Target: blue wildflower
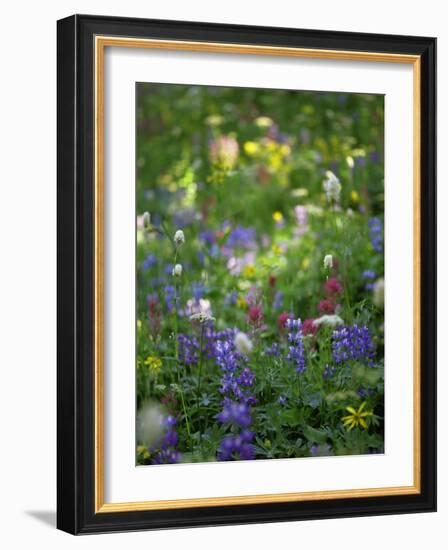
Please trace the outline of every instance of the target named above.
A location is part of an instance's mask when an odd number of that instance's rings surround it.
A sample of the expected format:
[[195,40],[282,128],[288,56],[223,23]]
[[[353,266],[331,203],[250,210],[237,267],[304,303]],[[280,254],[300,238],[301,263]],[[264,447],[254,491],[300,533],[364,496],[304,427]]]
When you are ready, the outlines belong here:
[[334,362],[339,363],[350,360],[365,362],[371,366],[374,358],[374,346],[367,326],[359,326],[356,324],[352,326],[345,326],[335,329],[332,336],[332,345]]
[[201,282],[193,282],[191,286],[192,286],[192,293],[193,297],[196,302],[199,302],[200,299],[203,298],[205,291],[205,287],[203,283]]
[[199,359],[200,345],[196,337],[192,336],[188,336],[184,334],[178,334],[179,352],[179,358],[180,362],[187,366],[195,365],[198,364]]
[[179,462],[181,459],[181,454],[177,451],[176,447],[178,443],[178,435],[175,427],[177,423],[176,419],[170,415],[163,419],[163,424],[166,430],[160,442],[155,446],[149,449],[154,455],[151,461],[154,464],[170,464]]
[[366,280],[365,287],[364,285],[365,290],[369,290],[367,291],[373,290],[374,284],[375,279],[376,280],[377,276],[375,272],[371,270],[367,270],[362,273],[362,278]]
[[306,370],[305,363],[305,354],[302,329],[302,324],[300,319],[295,319],[288,318],[285,325],[288,331],[289,353],[288,351],[287,359],[295,364],[295,369],[298,374],[302,374]]
[[278,357],[280,354],[280,347],[278,343],[276,342],[275,342],[269,347],[265,348],[264,352],[262,353],[266,356]]
[[378,253],[383,253],[383,240],[382,229],[383,231],[382,223],[380,219],[376,217],[369,218],[368,224],[369,226],[371,243],[374,250]]
[[272,306],[275,310],[281,309],[283,305],[283,294],[282,292],[278,290],[275,295],[274,298]]
[[142,267],[144,271],[149,270],[149,269],[157,264],[157,258],[154,254],[150,253],[145,257],[145,258],[142,264]]
[[284,405],[285,405],[287,401],[287,397],[283,395],[280,395],[277,401],[279,405],[283,406]]
[[175,293],[175,289],[173,285],[166,285],[164,288],[164,292],[165,304],[168,311],[169,312],[173,311],[173,310],[175,306],[174,301]]

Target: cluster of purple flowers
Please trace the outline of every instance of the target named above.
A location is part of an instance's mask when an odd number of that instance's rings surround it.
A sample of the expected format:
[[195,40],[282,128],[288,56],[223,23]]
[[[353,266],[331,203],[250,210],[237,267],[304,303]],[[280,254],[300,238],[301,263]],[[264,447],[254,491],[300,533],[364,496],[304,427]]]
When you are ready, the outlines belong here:
[[181,458],[181,454],[176,449],[178,442],[178,435],[175,428],[177,421],[173,416],[170,415],[165,417],[163,423],[166,430],[160,442],[155,446],[149,449],[154,455],[152,459],[152,464],[171,464],[179,462]]
[[242,428],[247,428],[251,425],[252,421],[250,407],[244,403],[240,403],[229,401],[224,406],[222,412],[217,415],[217,419],[224,424],[226,423],[231,424],[238,426]]
[[179,354],[179,358],[182,363],[187,366],[195,365],[198,363],[199,359],[200,346],[199,342],[195,336],[188,336],[184,334],[178,334]]
[[254,385],[255,376],[249,368],[244,366],[246,358],[239,353],[235,348],[233,340],[234,336],[234,330],[231,338],[217,339],[214,349],[214,356],[217,364],[220,368],[222,373],[220,392],[228,399],[237,401],[249,405],[254,404],[256,400],[250,389]]
[[366,270],[362,273],[362,277],[365,281],[365,290],[371,291],[374,287],[374,282],[376,278],[376,274],[374,271],[370,270]]
[[227,435],[222,439],[219,450],[219,460],[224,461],[232,460],[233,458],[237,457],[241,460],[251,460],[255,458],[255,449],[253,444],[251,443],[254,438],[254,433],[249,430],[242,430],[240,434],[236,435]]
[[304,373],[306,369],[305,362],[305,354],[302,329],[302,324],[300,319],[294,319],[288,318],[285,325],[288,331],[289,351],[286,358],[293,363],[294,363],[296,372],[300,374]]
[[283,305],[283,298],[284,296],[282,292],[278,290],[279,291],[276,291],[272,305],[272,308],[276,310],[281,309]]
[[222,373],[220,393],[224,395],[223,410],[216,416],[219,422],[230,427],[231,432],[222,439],[218,453],[218,459],[224,461],[235,459],[249,460],[255,458],[255,449],[252,443],[255,434],[249,429],[252,423],[251,406],[257,402],[251,390],[255,381],[255,375],[246,364],[247,358],[237,351],[234,341],[236,330],[227,330],[214,334],[214,357]]
[[338,364],[345,361],[354,360],[361,362],[366,362],[370,367],[373,363],[374,355],[374,346],[367,326],[359,326],[356,324],[352,326],[345,326],[335,329],[332,336],[332,343],[333,359]]
[[378,253],[383,253],[383,240],[382,229],[383,231],[382,223],[380,219],[376,217],[369,218],[368,224],[369,226],[371,243],[374,250]]
[[174,302],[175,300],[175,289],[173,285],[169,284],[164,287],[164,291],[165,305],[168,311],[169,312],[174,311],[173,310],[175,306]]
[[251,227],[246,228],[239,225],[231,231],[231,232],[227,240],[226,245],[233,248],[237,247],[244,248],[251,248],[255,242],[256,238],[256,230]]

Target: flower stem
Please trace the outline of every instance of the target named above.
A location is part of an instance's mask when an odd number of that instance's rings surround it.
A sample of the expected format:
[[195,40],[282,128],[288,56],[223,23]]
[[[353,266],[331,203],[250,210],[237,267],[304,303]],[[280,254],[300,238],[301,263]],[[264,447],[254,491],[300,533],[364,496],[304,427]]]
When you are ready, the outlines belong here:
[[201,379],[203,362],[203,350],[204,328],[204,323],[201,323],[200,345],[199,364],[198,376],[197,397],[199,401],[199,395],[201,383]]

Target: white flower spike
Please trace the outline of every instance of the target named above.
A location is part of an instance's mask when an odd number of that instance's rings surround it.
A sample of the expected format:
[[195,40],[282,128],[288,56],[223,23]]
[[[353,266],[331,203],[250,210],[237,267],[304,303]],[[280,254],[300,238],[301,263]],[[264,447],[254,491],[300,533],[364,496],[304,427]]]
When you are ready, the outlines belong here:
[[242,332],[238,332],[235,337],[234,342],[236,348],[237,348],[238,352],[244,355],[248,355],[252,350],[253,349],[253,345],[251,341],[248,336],[244,333]]
[[333,268],[333,257],[331,254],[327,254],[324,258],[323,264],[325,269],[330,270]]
[[173,269],[172,271],[172,275],[175,277],[180,278],[182,275],[183,269],[181,264],[176,264]]
[[179,247],[185,243],[185,239],[184,232],[181,230],[177,230],[174,236],[174,243],[175,243],[177,247]]
[[144,229],[148,230],[150,228],[151,224],[151,217],[150,213],[146,211],[143,215],[143,225]]
[[339,202],[341,187],[342,187],[339,180],[335,174],[330,171],[326,171],[326,178],[323,183],[323,187],[327,197],[327,202],[335,202],[335,203]]
[[373,300],[374,304],[378,307],[383,307],[384,305],[385,284],[383,278],[379,278],[375,283],[373,289]]

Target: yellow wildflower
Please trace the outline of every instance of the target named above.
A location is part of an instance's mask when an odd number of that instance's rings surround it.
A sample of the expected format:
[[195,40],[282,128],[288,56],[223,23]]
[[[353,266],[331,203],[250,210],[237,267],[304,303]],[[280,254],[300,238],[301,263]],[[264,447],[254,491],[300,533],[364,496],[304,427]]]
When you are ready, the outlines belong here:
[[273,244],[271,248],[272,248],[273,253],[277,255],[281,255],[282,254],[282,250],[280,246],[277,244]]
[[357,410],[350,406],[346,407],[346,409],[350,414],[345,416],[340,419],[344,422],[344,426],[349,431],[355,427],[360,426],[365,429],[367,429],[367,424],[365,418],[373,415],[373,411],[364,411],[365,405],[366,407],[366,402],[363,402]]
[[162,361],[157,357],[153,356],[149,356],[144,360],[144,365],[148,367],[152,371],[156,374],[160,372],[162,365]]
[[302,268],[305,270],[309,268],[311,262],[309,258],[308,257],[304,257],[302,261]]
[[243,276],[247,277],[248,278],[252,278],[255,276],[256,270],[255,272],[255,267],[251,264],[247,265],[246,265],[243,270]]
[[247,307],[247,303],[246,299],[242,296],[238,296],[237,301],[237,306],[241,309],[246,309]]
[[282,144],[280,147],[280,151],[283,156],[287,156],[291,153],[291,149],[289,145],[287,144]]
[[351,200],[354,202],[359,202],[359,193],[357,191],[353,190],[351,193]]
[[138,447],[137,445],[137,453],[142,459],[146,459],[150,456],[147,448],[143,445],[139,445]]
[[260,148],[258,143],[251,141],[249,141],[244,144],[244,150],[246,154],[250,156],[254,155],[258,153]]
[[273,220],[277,223],[281,223],[283,220],[283,216],[281,212],[279,211],[275,211],[272,215]]

